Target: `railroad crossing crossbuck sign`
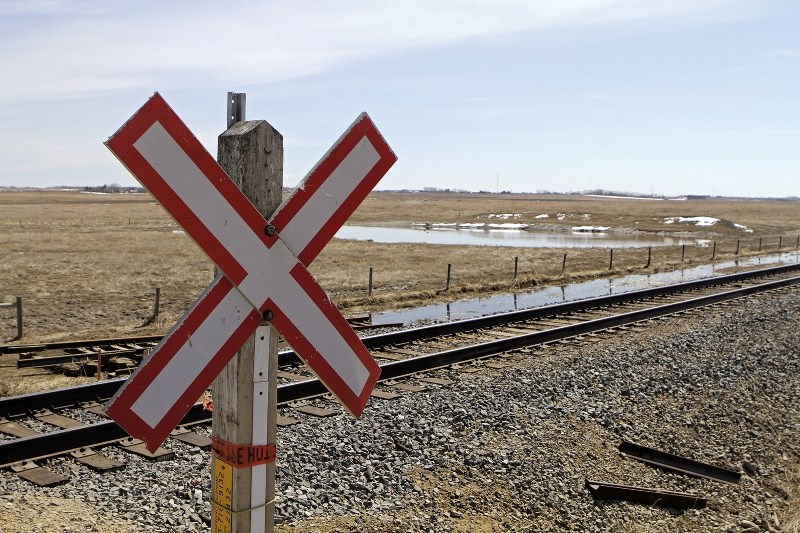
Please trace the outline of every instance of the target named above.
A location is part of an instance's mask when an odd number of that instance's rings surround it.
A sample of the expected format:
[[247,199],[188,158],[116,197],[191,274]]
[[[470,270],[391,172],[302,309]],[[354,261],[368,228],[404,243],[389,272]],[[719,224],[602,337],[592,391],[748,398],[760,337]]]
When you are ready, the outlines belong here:
[[267,222],[157,92],[142,108],[107,141],[106,145],[218,266],[221,273],[105,406],[105,411],[131,435],[144,441],[148,449],[154,452],[265,317],[353,415],[361,415],[381,370],[340,312],[306,269],[397,159],[368,116],[363,112]]

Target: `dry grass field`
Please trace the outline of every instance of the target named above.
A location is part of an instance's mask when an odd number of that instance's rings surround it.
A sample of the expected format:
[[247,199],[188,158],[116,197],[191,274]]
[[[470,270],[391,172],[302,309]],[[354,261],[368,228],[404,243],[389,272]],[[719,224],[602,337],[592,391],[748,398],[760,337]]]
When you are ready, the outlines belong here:
[[[147,194],[106,195],[51,191],[0,192],[0,303],[23,297],[26,343],[79,338],[163,333],[190,305],[213,277],[213,266],[195,244]],[[402,244],[333,240],[310,267],[313,274],[345,313],[412,305],[426,301],[457,298],[459,294],[524,289],[528,287],[633,272],[652,272],[711,262],[711,247],[688,246],[683,264],[679,246],[654,248],[652,265],[645,271],[646,249],[615,249],[613,270],[608,270],[608,249],[558,249]],[[758,238],[762,237],[762,252],[774,252],[782,235],[784,250],[794,249],[800,228],[800,201],[675,201],[629,200],[575,196],[418,193],[373,193],[348,221],[360,225],[406,225],[413,223],[492,222],[488,214],[515,214],[514,222],[528,223],[543,231],[565,231],[576,225],[608,226],[619,233],[636,231],[701,237],[717,241],[717,260],[733,258],[737,239],[741,239],[739,257],[757,254]],[[15,334],[14,310],[0,308],[0,342],[9,342]],[[663,224],[665,217],[713,216],[721,221],[712,226],[697,226],[692,223]],[[151,312],[156,286],[162,289],[162,317],[148,328],[138,328]],[[368,270],[374,268],[374,290],[371,298],[367,296]],[[450,291],[444,293],[447,265],[453,264]],[[519,257],[519,277],[513,280],[514,256]],[[567,271],[561,276],[563,253],[568,253]]]
[[[213,265],[148,194],[100,195],[38,190],[34,192],[0,192],[0,304],[19,296],[23,297],[25,333],[21,343],[164,333],[213,279]],[[689,246],[682,261],[680,246],[654,248],[651,267],[644,268],[648,251],[640,249],[615,250],[613,270],[608,268],[609,251],[604,248],[582,249],[557,249],[374,243],[376,242],[333,240],[309,269],[345,313],[405,306],[496,291],[524,290],[537,285],[560,284],[602,276],[663,271],[712,262],[710,246]],[[795,250],[800,227],[800,201],[665,201],[597,198],[576,196],[373,193],[348,221],[356,225],[407,226],[413,223],[463,223],[490,222],[489,214],[514,214],[513,222],[526,223],[542,231],[562,232],[579,225],[608,226],[612,232],[640,232],[701,238],[717,242],[716,261],[776,252],[780,236],[784,251]],[[0,396],[70,385],[93,378],[70,378],[35,369],[17,371],[12,356],[0,361]],[[0,308],[0,343],[8,343],[16,333],[13,309]],[[139,327],[151,313],[155,288],[160,286],[162,298],[161,317],[146,328]],[[712,226],[697,226],[691,222],[663,224],[668,217],[713,217],[721,220]],[[799,527],[800,519],[796,513],[783,517],[788,530]],[[369,298],[366,292],[369,267],[374,269],[374,294]],[[448,263],[454,265],[450,291],[443,291]],[[513,274],[514,256],[519,258],[519,276],[515,281]],[[562,272],[562,257],[568,253],[567,271]],[[737,238],[741,242],[738,256],[734,255]],[[795,487],[795,474],[786,486]]]

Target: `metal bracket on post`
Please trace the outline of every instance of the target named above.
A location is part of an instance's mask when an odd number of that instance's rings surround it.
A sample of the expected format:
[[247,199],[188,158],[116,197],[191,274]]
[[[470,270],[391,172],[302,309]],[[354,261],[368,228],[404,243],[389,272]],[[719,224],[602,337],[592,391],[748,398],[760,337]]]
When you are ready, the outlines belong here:
[[[277,332],[268,325],[261,325],[256,329],[253,368],[252,446],[275,446],[276,436],[277,404],[277,352],[272,352],[271,347],[277,343]],[[252,467],[250,501],[251,508],[250,523],[250,533],[270,532],[274,529],[275,479],[275,462],[267,463]]]
[[245,120],[246,102],[246,93],[242,93],[228,92],[227,105],[227,127],[228,129],[236,123]]

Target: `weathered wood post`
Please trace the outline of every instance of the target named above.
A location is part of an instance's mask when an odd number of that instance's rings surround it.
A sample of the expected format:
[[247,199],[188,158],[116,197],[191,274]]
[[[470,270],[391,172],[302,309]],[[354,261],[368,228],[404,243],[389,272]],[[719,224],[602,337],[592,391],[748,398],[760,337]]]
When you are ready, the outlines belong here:
[[518,274],[518,256],[515,256],[514,261],[514,274],[513,279],[515,279],[516,281]]
[[447,268],[447,272],[446,285],[445,290],[449,290],[451,281],[451,266],[452,266],[449,262]]
[[369,271],[368,290],[368,296],[372,298],[373,288],[373,267],[369,267]]
[[652,252],[652,246],[649,246],[648,249],[648,255],[646,264],[644,268],[649,268],[651,264]]
[[153,311],[149,317],[144,321],[140,327],[144,327],[152,323],[158,316],[160,308],[160,289],[158,286],[155,290],[155,299]]
[[22,297],[17,295],[16,300],[16,308],[17,330],[17,335],[14,340],[20,340],[23,336],[23,316]]
[[714,260],[715,259],[717,243],[716,241],[713,241],[713,246],[712,251],[711,260]]
[[[272,326],[262,324],[221,372],[212,385],[214,404],[212,419],[212,437],[243,447],[274,446],[276,438],[277,366],[278,333]],[[218,162],[244,194],[267,220],[281,202],[283,179],[283,136],[264,120],[244,121],[243,98],[229,92],[229,129],[218,137]],[[213,506],[212,529],[215,533],[228,532],[260,533],[274,530],[275,484],[275,461],[237,469],[213,456],[212,461],[212,480]],[[236,98],[242,98],[241,106],[236,110]]]
[[611,270],[613,265],[613,256],[614,252],[613,248],[610,248],[609,260],[609,264],[608,269]]
[[780,250],[782,247],[782,236],[779,236],[778,246],[778,250]]
[[738,238],[737,240],[735,254],[735,255],[739,255],[740,249],[740,241]]
[[560,275],[563,275],[565,272],[566,265],[567,259],[567,253],[563,253],[562,267]]
[[682,246],[682,252],[681,261],[684,262],[685,260],[685,254],[686,246],[684,243]]
[[761,252],[762,250],[762,239],[763,238],[759,237],[758,251]]
[[12,307],[16,307],[17,332],[17,336],[12,340],[17,340],[22,338],[22,327],[22,297],[17,296],[13,302],[0,304],[0,308]]

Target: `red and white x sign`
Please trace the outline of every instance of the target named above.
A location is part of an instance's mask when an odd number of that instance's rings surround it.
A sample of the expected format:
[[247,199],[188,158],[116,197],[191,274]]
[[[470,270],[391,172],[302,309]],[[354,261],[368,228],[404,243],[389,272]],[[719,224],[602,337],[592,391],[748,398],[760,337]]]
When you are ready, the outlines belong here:
[[263,319],[264,313],[271,313],[271,323],[353,415],[361,415],[381,370],[340,312],[306,269],[397,159],[368,116],[362,114],[279,207],[270,221],[266,221],[157,92],[128,122],[109,139],[106,145],[198,244],[222,272],[104,407],[107,413],[133,436],[143,440],[151,451],[156,450]]

